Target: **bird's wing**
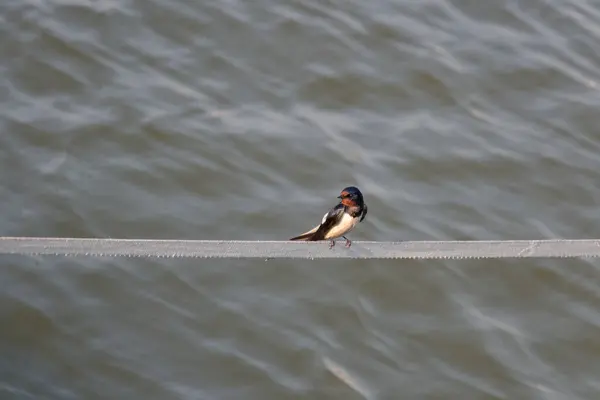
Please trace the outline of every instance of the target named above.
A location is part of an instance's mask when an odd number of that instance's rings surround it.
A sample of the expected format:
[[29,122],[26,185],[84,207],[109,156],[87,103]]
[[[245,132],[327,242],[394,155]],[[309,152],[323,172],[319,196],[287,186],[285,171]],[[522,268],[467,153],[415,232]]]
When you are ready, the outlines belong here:
[[322,222],[312,236],[312,240],[324,240],[326,234],[330,231],[332,227],[338,224],[340,220],[343,216],[345,211],[345,206],[340,203],[330,210],[323,218]]
[[[320,224],[316,226],[312,229],[302,234],[290,239],[291,240],[299,240],[303,239],[318,240],[324,240],[322,239],[315,239],[311,236],[315,236],[319,230],[323,230],[323,233],[318,232],[320,233],[316,236],[323,236],[331,227],[337,223],[343,214],[344,210],[344,206],[340,203],[324,215]],[[320,229],[325,226],[326,229]]]
[[366,204],[364,204],[364,206],[362,216],[360,220],[361,223],[365,218],[367,214],[368,210],[368,208]]

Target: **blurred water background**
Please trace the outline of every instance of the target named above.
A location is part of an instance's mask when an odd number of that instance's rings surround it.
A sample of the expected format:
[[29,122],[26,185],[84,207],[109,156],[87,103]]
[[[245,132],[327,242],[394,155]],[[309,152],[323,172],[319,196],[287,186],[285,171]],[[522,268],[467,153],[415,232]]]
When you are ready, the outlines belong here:
[[[588,0],[543,1],[405,0],[244,1],[140,0],[4,0],[0,5],[0,235],[194,239],[284,240],[316,224],[344,186],[357,185],[365,195],[370,215],[350,236],[355,240],[600,238],[597,206],[600,202],[600,3]],[[600,397],[600,263],[591,260],[413,261],[170,260],[0,257],[0,399],[596,399]]]

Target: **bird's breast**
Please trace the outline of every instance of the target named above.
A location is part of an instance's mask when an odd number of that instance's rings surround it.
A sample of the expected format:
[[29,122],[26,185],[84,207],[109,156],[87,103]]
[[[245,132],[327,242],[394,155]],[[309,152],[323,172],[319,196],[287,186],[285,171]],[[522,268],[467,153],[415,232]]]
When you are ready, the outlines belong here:
[[325,239],[334,239],[340,237],[344,235],[354,228],[358,221],[358,218],[353,218],[349,213],[344,213],[337,224],[332,227],[325,235]]

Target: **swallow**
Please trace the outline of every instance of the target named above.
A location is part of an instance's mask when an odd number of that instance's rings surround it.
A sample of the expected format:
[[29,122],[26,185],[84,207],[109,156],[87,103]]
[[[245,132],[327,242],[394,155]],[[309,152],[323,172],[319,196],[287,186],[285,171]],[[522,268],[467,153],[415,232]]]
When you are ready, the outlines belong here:
[[312,229],[298,236],[291,238],[292,241],[298,240],[311,241],[330,240],[330,249],[335,246],[335,238],[343,237],[346,241],[345,247],[351,247],[351,241],[345,235],[353,229],[358,222],[362,222],[365,218],[368,210],[367,206],[364,202],[363,196],[358,188],[351,186],[343,189],[338,197],[341,201],[324,215],[320,224]]

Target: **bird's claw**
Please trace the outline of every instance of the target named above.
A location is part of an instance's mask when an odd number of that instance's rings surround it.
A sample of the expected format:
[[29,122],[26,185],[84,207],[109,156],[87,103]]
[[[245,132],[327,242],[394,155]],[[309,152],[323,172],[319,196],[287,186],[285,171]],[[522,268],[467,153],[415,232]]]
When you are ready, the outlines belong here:
[[[352,243],[350,240],[344,237],[345,241],[346,239],[345,246],[346,247],[350,247]],[[331,240],[330,242],[329,249],[332,249],[335,245],[335,240]]]

